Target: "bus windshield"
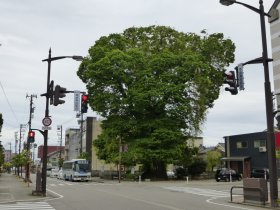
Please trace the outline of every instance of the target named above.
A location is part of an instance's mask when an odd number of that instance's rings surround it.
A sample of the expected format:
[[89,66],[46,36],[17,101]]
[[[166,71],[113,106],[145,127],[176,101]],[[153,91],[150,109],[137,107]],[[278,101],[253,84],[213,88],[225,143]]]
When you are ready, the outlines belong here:
[[76,166],[76,170],[79,171],[84,172],[88,172],[89,170],[89,165],[87,164],[83,164],[85,163],[81,164],[77,163]]

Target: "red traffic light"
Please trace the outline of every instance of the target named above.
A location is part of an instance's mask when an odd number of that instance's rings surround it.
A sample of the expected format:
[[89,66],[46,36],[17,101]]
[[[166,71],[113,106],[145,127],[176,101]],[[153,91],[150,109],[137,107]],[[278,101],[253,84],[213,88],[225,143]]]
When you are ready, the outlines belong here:
[[234,74],[231,72],[226,72],[225,75],[227,80],[233,80],[234,78]]
[[35,132],[33,131],[29,131],[28,136],[30,138],[34,138],[35,136]]
[[228,72],[227,72],[223,75],[225,75],[224,82],[224,83],[229,85],[229,87],[226,87],[225,90],[231,92],[232,95],[236,95],[238,94],[237,85],[237,80],[235,78],[235,73],[234,71],[230,71]]
[[88,100],[88,95],[82,95],[82,100],[83,102],[87,102]]
[[81,98],[82,99],[81,102],[81,113],[87,113],[88,107],[88,95],[83,94]]

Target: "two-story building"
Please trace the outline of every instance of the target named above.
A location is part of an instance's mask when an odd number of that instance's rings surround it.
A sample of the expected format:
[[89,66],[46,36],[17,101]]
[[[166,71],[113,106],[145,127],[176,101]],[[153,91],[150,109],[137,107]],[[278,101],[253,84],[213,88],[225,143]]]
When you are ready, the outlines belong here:
[[[224,163],[224,166],[231,168],[243,174],[243,177],[250,177],[251,171],[253,169],[263,169],[268,168],[267,140],[267,131],[262,131],[264,132],[260,132],[244,134],[229,136],[224,137],[225,141],[225,156],[221,159]],[[280,133],[276,132],[275,136],[276,142],[276,155],[280,150]],[[279,161],[279,155],[277,155],[277,167],[278,175],[280,170]]]

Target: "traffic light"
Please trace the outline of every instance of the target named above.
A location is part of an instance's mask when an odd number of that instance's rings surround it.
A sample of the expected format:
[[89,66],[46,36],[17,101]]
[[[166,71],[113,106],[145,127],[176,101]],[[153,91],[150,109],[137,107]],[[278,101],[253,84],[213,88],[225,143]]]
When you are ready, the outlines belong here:
[[64,102],[66,101],[59,99],[64,97],[66,96],[65,91],[66,93],[66,88],[61,87],[58,85],[56,85],[55,88],[54,92],[54,96],[53,105],[56,106],[60,104],[66,103]]
[[81,98],[81,113],[87,113],[88,107],[88,95],[83,94]]
[[225,78],[224,83],[228,84],[229,86],[230,87],[226,87],[225,90],[231,92],[232,95],[236,95],[238,94],[237,85],[235,77],[235,73],[234,71],[230,71],[225,73]]
[[29,131],[28,134],[28,143],[34,143],[35,139],[35,132],[33,131]]

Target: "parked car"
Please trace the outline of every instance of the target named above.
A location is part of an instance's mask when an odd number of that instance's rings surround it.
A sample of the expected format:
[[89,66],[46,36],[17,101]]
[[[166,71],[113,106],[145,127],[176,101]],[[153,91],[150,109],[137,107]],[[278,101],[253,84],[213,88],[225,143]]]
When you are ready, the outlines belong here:
[[176,177],[175,172],[171,170],[169,170],[165,173],[167,173],[167,177],[172,179]]
[[269,169],[252,169],[251,173],[251,177],[254,178],[264,178],[269,179]]
[[64,179],[63,176],[63,172],[61,168],[58,172],[57,179]]
[[58,168],[54,168],[52,169],[51,170],[50,177],[57,177],[58,175],[59,169]]
[[223,169],[218,169],[216,172],[215,178],[217,182],[222,181],[227,181],[227,182],[232,180],[233,181],[238,180],[239,182],[242,178],[241,174],[232,169],[228,168],[221,168]]

